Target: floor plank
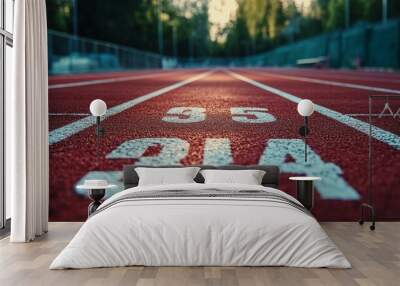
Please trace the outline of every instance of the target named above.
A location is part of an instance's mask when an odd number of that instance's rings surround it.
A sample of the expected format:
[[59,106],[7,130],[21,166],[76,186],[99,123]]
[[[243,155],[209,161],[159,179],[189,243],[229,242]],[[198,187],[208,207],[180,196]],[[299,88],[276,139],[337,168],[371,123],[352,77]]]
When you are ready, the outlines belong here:
[[397,277],[400,272],[400,222],[380,222],[374,232],[369,231],[368,226],[360,226],[354,222],[336,222],[322,223],[323,227],[332,239],[345,254],[352,264],[353,268],[348,270],[336,269],[315,269],[280,267],[128,267],[76,270],[64,270],[50,271],[48,268],[51,262],[78,230],[82,223],[59,223],[50,223],[49,233],[31,243],[25,244],[10,244],[8,238],[0,240],[0,285],[4,286],[31,285],[56,285],[63,286],[82,285],[87,286],[96,285],[176,286],[186,285],[201,286],[215,286],[219,285],[236,286],[296,285],[313,286],[325,285],[384,286],[398,285]]

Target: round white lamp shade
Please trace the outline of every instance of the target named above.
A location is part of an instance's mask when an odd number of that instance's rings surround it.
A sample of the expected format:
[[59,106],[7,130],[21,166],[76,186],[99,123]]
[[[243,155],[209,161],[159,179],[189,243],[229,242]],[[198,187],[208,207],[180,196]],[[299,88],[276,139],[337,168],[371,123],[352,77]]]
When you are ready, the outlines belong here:
[[107,105],[106,104],[103,100],[99,99],[95,99],[97,100],[93,100],[90,105],[90,111],[93,116],[102,116],[106,113],[107,109]]
[[312,101],[307,99],[306,99],[299,101],[297,108],[298,113],[302,116],[311,116],[314,111],[314,105]]

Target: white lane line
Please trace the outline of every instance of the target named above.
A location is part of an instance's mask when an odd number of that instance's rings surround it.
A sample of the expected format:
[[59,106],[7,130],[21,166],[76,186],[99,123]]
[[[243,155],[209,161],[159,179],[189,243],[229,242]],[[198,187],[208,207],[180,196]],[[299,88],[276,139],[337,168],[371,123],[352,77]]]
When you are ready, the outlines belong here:
[[[306,69],[308,70],[292,68],[294,69],[281,69],[283,70],[275,69],[279,74],[285,76],[285,75],[297,77],[303,77],[315,79],[314,75],[310,71],[318,72],[318,76],[323,77],[324,80],[330,80],[331,75],[336,78],[336,81],[341,79],[351,80],[370,81],[386,83],[400,83],[400,80],[398,76],[391,79],[387,78],[388,77],[382,78],[378,78],[375,76],[368,74],[362,76],[358,74],[350,73],[344,74],[343,71],[337,70],[339,71],[321,70],[315,70]],[[261,68],[254,68],[254,69],[268,73],[275,73],[271,69]],[[293,73],[281,74],[282,70],[284,72],[288,71],[291,72],[295,72],[302,73],[302,75],[297,75],[299,74]]]
[[372,91],[387,93],[389,93],[400,94],[400,90],[396,89],[391,89],[385,88],[375,87],[364,85],[348,83],[339,82],[335,81],[325,80],[311,78],[298,76],[291,76],[272,73],[266,72],[262,72],[262,74],[268,75],[274,77],[298,81],[328,85],[342,87]]
[[[344,79],[345,80],[356,80],[360,81],[369,82],[374,81],[372,82],[387,83],[400,83],[400,80],[381,79],[379,78],[366,78],[353,76],[343,75],[336,75],[332,73],[331,75],[325,74],[321,74],[317,76],[323,77],[320,79],[329,81],[332,80],[339,81]],[[288,76],[294,76],[294,77],[298,76],[303,77],[314,79],[318,79],[319,78],[315,78],[313,74],[306,74],[306,73],[301,76],[302,75],[291,74]],[[330,78],[335,76],[335,79]]]
[[[360,132],[369,135],[369,124],[365,122],[346,115],[341,113],[322,106],[315,103],[315,111],[329,118],[337,121],[343,124],[353,128]],[[235,78],[243,81],[248,83],[261,89],[277,95],[290,101],[297,103],[302,99],[291,94],[248,78],[239,74],[235,73],[231,71],[227,71],[231,76]],[[380,141],[385,143],[398,150],[400,149],[400,137],[397,135],[372,125],[372,137]]]
[[143,75],[138,76],[138,75],[126,77],[113,78],[94,80],[82,81],[69,83],[55,84],[49,86],[49,89],[54,89],[67,88],[85,86],[103,84],[121,82],[134,80],[147,78],[152,77],[154,77],[158,75],[166,75],[168,74],[164,72],[164,73],[149,74]]
[[[346,114],[344,115],[359,117],[369,117],[369,114],[363,113],[359,113],[357,114]],[[371,114],[371,117],[391,117],[393,118],[394,116],[390,114]]]
[[[103,118],[107,118],[120,113],[138,104],[156,97],[183,86],[191,83],[205,77],[214,72],[215,71],[209,71],[195,76],[188,79],[184,80],[163,88],[144,95],[133,99],[108,109],[106,114]],[[88,116],[81,119],[54,130],[49,133],[49,144],[51,145],[59,142],[91,126],[95,125],[95,120],[93,116]]]

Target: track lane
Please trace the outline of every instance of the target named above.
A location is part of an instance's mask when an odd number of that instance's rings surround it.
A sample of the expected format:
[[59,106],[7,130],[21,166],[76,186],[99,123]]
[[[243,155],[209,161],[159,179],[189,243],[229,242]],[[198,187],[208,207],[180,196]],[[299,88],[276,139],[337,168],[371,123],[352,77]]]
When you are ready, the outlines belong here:
[[[74,83],[78,83],[86,81],[108,79],[114,79],[135,76],[139,77],[142,76],[152,75],[154,77],[161,75],[166,74],[173,72],[186,71],[183,69],[178,68],[173,70],[165,69],[157,69],[135,70],[118,71],[110,72],[103,72],[87,73],[69,74],[53,75],[49,76],[49,85],[50,87],[54,85],[63,84]],[[195,69],[191,69],[191,72],[198,72],[205,71],[205,68],[199,68]]]
[[256,70],[282,74],[285,75],[293,75],[305,77],[310,77],[318,79],[327,79],[341,81],[346,81],[352,83],[369,84],[373,86],[387,88],[399,88],[400,84],[400,73],[389,73],[385,72],[377,73],[358,71],[352,71],[332,70],[309,68],[308,69],[302,68],[260,68]]
[[[368,123],[368,117],[365,115],[368,114],[368,96],[371,95],[383,94],[372,90],[330,85],[317,83],[311,81],[299,80],[294,77],[281,76],[278,70],[276,75],[269,72],[260,72],[259,70],[241,69],[237,69],[244,75],[248,75],[254,79],[300,97],[301,98],[307,98],[318,104],[339,112],[343,114],[360,114],[364,116],[354,116],[358,119]],[[396,134],[400,134],[400,125],[390,117],[383,117],[378,120],[374,117],[373,124],[376,126]],[[373,114],[380,114],[384,106],[384,102],[377,102],[373,107]],[[392,102],[391,106],[394,112],[400,108],[400,101]],[[400,121],[399,116],[396,121]]]
[[[188,156],[179,161],[183,164],[198,164],[203,162],[203,151],[206,138],[231,138],[233,156],[235,163],[246,164],[256,164],[264,148],[265,134],[258,132],[258,126],[251,127],[233,122],[230,118],[230,108],[235,105],[239,106],[248,105],[261,106],[265,105],[265,98],[258,96],[248,98],[248,87],[243,88],[243,84],[222,73],[216,73],[211,76],[188,85],[169,93],[136,106],[108,119],[103,122],[107,134],[101,142],[101,160],[99,169],[110,171],[121,170],[123,164],[132,163],[134,159],[107,159],[106,156],[127,140],[143,138],[178,138],[186,141],[190,144]],[[51,176],[54,180],[51,184],[52,191],[51,220],[62,220],[66,217],[71,220],[81,220],[86,214],[87,199],[77,196],[73,191],[73,185],[88,171],[96,169],[95,163],[86,157],[95,158],[95,148],[94,128],[91,127],[51,147]],[[206,121],[190,124],[180,124],[166,122],[162,120],[168,110],[177,106],[197,106],[205,108],[207,113]],[[161,151],[155,147],[146,151],[146,157],[150,158]],[[288,127],[276,128],[263,124],[265,128],[272,130],[284,130]],[[58,200],[59,193],[68,195],[68,199]],[[66,186],[65,190],[60,190],[57,186]],[[71,214],[71,209],[76,209],[75,213]],[[73,147],[79,145],[79,150]],[[80,168],[70,168],[74,165]]]
[[49,86],[55,85],[57,84],[72,83],[86,81],[104,79],[117,78],[131,76],[135,75],[137,76],[146,75],[154,73],[158,73],[169,72],[167,71],[158,69],[150,70],[136,70],[126,71],[104,72],[89,73],[69,74],[53,75],[49,76]]
[[[321,144],[321,153],[325,156],[331,156],[330,160],[336,163],[344,169],[344,175],[352,185],[364,195],[367,188],[367,165],[368,143],[368,136],[357,131],[351,128],[347,128],[335,120],[331,120],[325,121],[326,117],[321,115],[316,119],[314,114],[311,120],[311,126],[313,134],[311,140],[312,147],[319,149],[315,144]],[[400,195],[392,190],[400,187],[400,179],[396,170],[400,170],[400,152],[381,142],[373,140],[374,160],[374,165],[380,167],[374,169],[374,176],[375,200],[378,212],[383,217],[398,217],[399,213],[396,210],[396,205],[400,204]],[[235,71],[257,81],[293,94],[302,98],[309,98],[320,105],[320,102],[335,104],[339,101],[339,106],[344,103],[353,102],[349,99],[344,101],[331,96],[326,96],[327,90],[315,90],[315,85],[305,87],[301,85],[296,85],[289,81],[284,82],[280,79],[272,76],[267,77],[263,74],[253,71],[245,70]],[[330,207],[325,201],[320,204]],[[316,97],[316,93],[320,95]]]
[[[306,76],[298,74],[286,74],[279,71],[274,72],[262,71],[264,74],[269,75],[283,79],[294,80],[301,82],[310,82],[325,85],[339,87],[343,87],[355,89],[372,91],[376,92],[392,94],[400,94],[399,86],[394,86],[394,88],[389,88],[385,83],[386,87],[378,86],[372,84],[374,83],[368,85],[364,82],[360,82],[356,80],[345,79],[341,80],[335,80],[331,77],[325,79],[316,77]],[[368,82],[371,83],[371,81]]]
[[[155,90],[157,90],[174,83],[188,78],[201,72],[201,69],[188,72],[184,71],[173,71],[163,72],[161,75],[157,73],[147,75],[148,78],[134,79],[128,81],[107,83],[105,84],[81,86],[49,90],[49,110],[50,116],[49,127],[51,131],[86,117],[83,115],[75,115],[80,113],[85,114],[89,114],[89,106],[91,101],[98,98],[102,99],[107,103],[108,109],[117,105]],[[91,78],[97,81],[97,78]],[[69,113],[71,115],[65,115]]]
[[[106,133],[100,142],[101,153],[100,164],[95,161],[97,153],[96,147],[95,126],[90,126],[83,130],[68,138],[50,146],[50,190],[50,219],[53,221],[81,221],[86,219],[86,211],[88,203],[88,198],[75,194],[74,187],[77,181],[89,171],[112,170],[122,170],[121,161],[116,164],[111,160],[106,160],[104,150],[110,151],[118,146],[118,138],[128,135],[130,139],[128,129],[137,130],[136,121],[143,120],[148,123],[154,111],[150,103],[156,99],[152,98],[149,102],[143,102],[139,106],[143,105],[151,107],[148,113],[140,113],[136,112],[136,108],[129,108],[103,121]],[[156,127],[152,132],[159,133],[163,131]],[[187,72],[185,77],[190,79],[191,72]],[[122,160],[122,163],[132,162],[132,160]],[[150,131],[151,129],[145,128]]]
[[[87,199],[79,196],[73,192],[73,185],[90,170],[116,171],[121,169],[123,164],[133,163],[138,160],[119,158],[110,158],[110,154],[119,146],[128,140],[144,138],[176,138],[189,143],[188,155],[178,161],[185,165],[205,163],[204,151],[207,139],[229,139],[231,146],[233,164],[257,164],[265,150],[267,140],[282,139],[298,139],[297,131],[303,120],[296,112],[296,105],[275,95],[238,80],[222,72],[217,72],[212,75],[174,90],[156,98],[151,99],[105,120],[102,125],[106,128],[106,135],[100,142],[101,153],[99,167],[96,162],[94,127],[90,127],[61,142],[51,146],[51,220],[82,220],[86,215]],[[362,194],[365,194],[366,181],[360,166],[366,166],[366,145],[359,146],[366,136],[319,114],[315,114],[311,121],[313,134],[309,143],[312,148],[324,161],[336,164],[342,169],[345,180]],[[355,201],[323,200],[318,196],[314,212],[320,220],[350,220],[357,217],[359,203]],[[276,121],[259,124],[251,124],[233,121],[230,107],[248,107],[267,108],[269,113],[275,117]],[[205,109],[206,117],[204,121],[187,124],[171,123],[162,120],[170,109],[176,107],[200,107]],[[388,196],[379,196],[379,214],[383,217],[398,215],[399,198],[397,194],[393,194],[388,201]],[[398,182],[391,177],[385,178],[387,170],[383,166],[381,180],[377,181],[384,189],[393,188]],[[147,150],[143,155],[147,162],[153,162],[162,149],[157,144]],[[294,185],[286,179],[292,174],[284,173],[282,179],[282,189],[293,195]],[[380,146],[384,152],[385,157],[393,158],[396,153],[388,153],[386,146]],[[227,161],[227,156],[217,157],[206,160]],[[213,151],[221,151],[221,146],[216,145]],[[399,167],[394,163],[391,168]],[[294,159],[287,157],[288,162]],[[376,162],[385,166],[381,161]],[[384,162],[391,164],[391,160]]]

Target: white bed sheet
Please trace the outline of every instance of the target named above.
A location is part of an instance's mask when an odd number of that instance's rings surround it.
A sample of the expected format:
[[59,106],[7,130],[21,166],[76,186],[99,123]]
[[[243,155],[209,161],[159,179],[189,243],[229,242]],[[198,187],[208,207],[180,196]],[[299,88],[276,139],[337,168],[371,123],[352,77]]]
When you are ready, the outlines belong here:
[[[115,204],[87,220],[72,240],[51,264],[50,269],[105,267],[136,265],[155,266],[279,266],[350,268],[350,263],[323,230],[315,218],[291,206],[275,202],[253,199],[211,198],[187,198],[182,200],[172,199],[153,199],[141,201],[128,201]],[[282,195],[296,202],[292,197],[278,190],[261,186],[230,184],[180,184],[175,185],[135,187],[116,194],[103,203],[100,208],[131,192],[174,190],[202,190],[212,188],[220,190],[262,190]]]

